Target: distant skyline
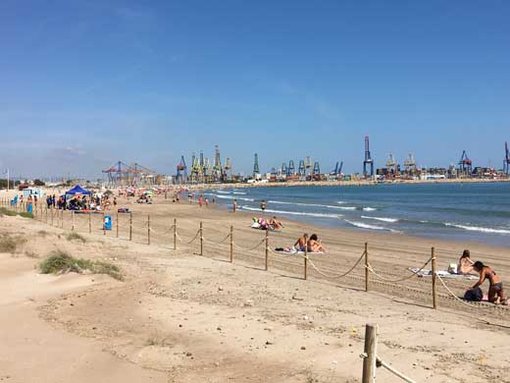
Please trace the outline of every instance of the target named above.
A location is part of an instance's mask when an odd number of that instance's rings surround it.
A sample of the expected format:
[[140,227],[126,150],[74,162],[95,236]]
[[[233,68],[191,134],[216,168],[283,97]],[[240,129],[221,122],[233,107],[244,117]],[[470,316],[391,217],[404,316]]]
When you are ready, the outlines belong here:
[[232,158],[234,172],[252,173],[254,153],[258,153],[261,172],[293,159],[296,164],[307,155],[320,162],[322,172],[332,171],[337,161],[344,161],[345,173],[361,172],[364,155],[364,135],[369,135],[375,167],[383,167],[390,152],[401,164],[410,152],[414,154],[419,165],[429,167],[456,164],[465,149],[474,166],[502,167],[505,141],[510,140],[510,3],[503,1],[333,1],[255,1],[171,1],[3,0],[0,6],[0,172],[9,167],[13,176],[78,176],[94,179],[117,161],[136,162],[165,174],[173,174],[182,154],[190,166],[191,153],[203,151],[208,158],[214,159],[214,144],[220,147],[222,159]]

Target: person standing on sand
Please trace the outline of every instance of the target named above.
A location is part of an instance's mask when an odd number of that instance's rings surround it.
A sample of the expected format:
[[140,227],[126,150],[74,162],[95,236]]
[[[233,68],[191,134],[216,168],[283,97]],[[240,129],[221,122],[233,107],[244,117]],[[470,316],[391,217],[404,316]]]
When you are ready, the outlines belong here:
[[235,213],[237,209],[237,200],[235,199],[233,199],[232,206],[232,212]]
[[484,265],[482,262],[478,261],[473,264],[473,269],[480,274],[480,279],[471,289],[475,289],[482,285],[486,278],[490,283],[488,295],[488,300],[493,303],[497,304],[499,297],[499,302],[503,305],[508,305],[508,302],[505,296],[501,279],[491,267]]

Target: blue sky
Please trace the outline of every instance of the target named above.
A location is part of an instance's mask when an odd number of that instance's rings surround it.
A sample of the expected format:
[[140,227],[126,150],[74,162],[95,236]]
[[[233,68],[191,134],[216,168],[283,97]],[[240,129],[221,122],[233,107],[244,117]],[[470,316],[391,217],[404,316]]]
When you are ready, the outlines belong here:
[[183,1],[3,0],[0,5],[0,168],[9,167],[15,174],[28,176],[71,175],[95,177],[116,161],[135,162],[171,175],[182,154],[189,161],[193,151],[213,158],[215,144],[219,144],[223,157],[231,157],[235,171],[251,173],[254,153],[258,153],[262,171],[293,159],[296,163],[306,155],[320,162],[324,172],[332,169],[337,160],[343,160],[345,172],[361,172],[365,135],[369,134],[376,167],[383,166],[390,152],[401,162],[412,151],[421,166],[445,166],[458,161],[464,148],[476,166],[502,166],[505,140],[510,139],[510,3],[506,1],[233,1]]

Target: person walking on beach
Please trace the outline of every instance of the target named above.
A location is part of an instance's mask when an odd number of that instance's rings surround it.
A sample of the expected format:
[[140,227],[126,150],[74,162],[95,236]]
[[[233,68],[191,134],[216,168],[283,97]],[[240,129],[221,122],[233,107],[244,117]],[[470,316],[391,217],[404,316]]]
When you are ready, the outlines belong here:
[[508,302],[505,296],[503,288],[502,280],[491,267],[484,265],[482,262],[478,261],[473,264],[473,269],[480,274],[480,279],[471,289],[475,289],[482,285],[485,280],[488,279],[490,284],[489,286],[488,299],[491,302],[497,304],[499,297],[499,302],[503,305],[508,305]]
[[235,199],[233,199],[232,206],[232,212],[235,213],[237,209],[237,200]]

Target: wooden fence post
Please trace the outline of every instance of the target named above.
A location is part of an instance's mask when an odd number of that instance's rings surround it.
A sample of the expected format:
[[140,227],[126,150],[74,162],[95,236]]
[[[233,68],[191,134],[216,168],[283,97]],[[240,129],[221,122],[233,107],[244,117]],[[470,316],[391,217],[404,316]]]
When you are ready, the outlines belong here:
[[117,210],[116,215],[116,238],[120,237],[119,236],[119,214]]
[[92,215],[90,211],[89,210],[88,219],[88,225],[89,229],[89,233],[90,235],[92,231],[91,216]]
[[375,383],[376,370],[377,348],[377,344],[378,326],[376,325],[367,324],[366,326],[364,348],[363,372],[362,379],[362,383]]
[[106,231],[105,218],[106,213],[104,211],[103,214],[102,224],[103,228],[103,235],[106,235]]
[[203,256],[203,223],[204,222],[200,221],[200,252],[200,256]]
[[435,250],[433,246],[431,249],[432,269],[432,297],[433,309],[437,309],[437,300],[436,281],[437,276],[436,273],[436,263]]
[[364,252],[365,256],[365,291],[368,292],[369,286],[369,271],[368,252],[368,242],[365,242],[365,248]]
[[48,208],[46,205],[45,214],[45,222],[47,225],[48,221]]
[[173,249],[176,250],[177,248],[176,243],[177,245],[177,222],[176,218],[174,218],[173,233]]
[[74,231],[75,229],[75,212],[74,210],[71,212],[72,216],[72,226],[71,230]]
[[65,219],[64,213],[64,209],[62,209],[61,214],[61,227],[63,230],[64,226],[64,217]]
[[132,222],[133,224],[132,217],[132,212],[130,212],[129,230],[129,241],[132,241]]
[[148,224],[147,233],[147,238],[148,244],[149,246],[151,242],[150,231],[151,231],[150,224],[150,213],[148,216],[147,226]]
[[51,211],[51,226],[54,226],[54,208],[52,208]]
[[269,270],[268,269],[268,261],[269,243],[269,231],[270,230],[266,229],[265,234],[265,271]]
[[233,225],[231,225],[230,228],[230,263],[233,263]]
[[308,254],[308,236],[306,235],[304,236],[305,240],[304,259],[304,280],[307,280],[307,272]]

